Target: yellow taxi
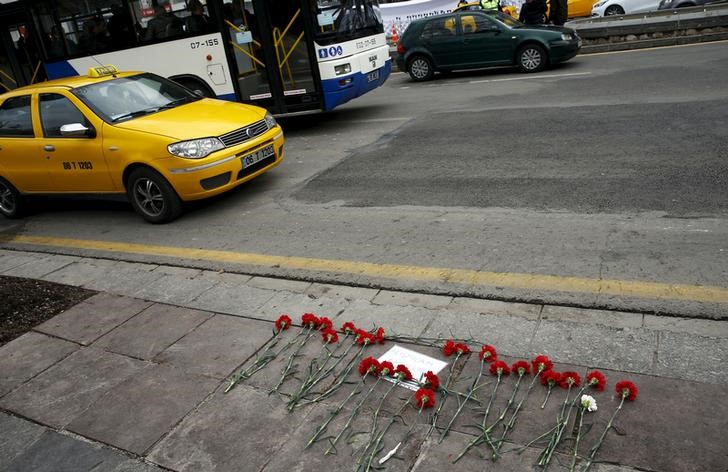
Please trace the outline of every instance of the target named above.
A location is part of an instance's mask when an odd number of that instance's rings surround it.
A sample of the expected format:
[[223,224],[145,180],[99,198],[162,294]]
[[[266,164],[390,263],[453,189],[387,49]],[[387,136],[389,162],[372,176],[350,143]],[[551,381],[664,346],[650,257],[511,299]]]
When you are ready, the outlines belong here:
[[283,160],[284,136],[274,117],[259,107],[202,97],[167,79],[146,72],[119,72],[113,65],[90,69],[88,75],[65,78],[19,88],[0,96],[0,213],[11,218],[21,216],[26,196],[49,194],[125,194],[135,210],[146,220],[153,223],[168,222],[180,215],[184,201],[198,200],[225,192],[277,166]]

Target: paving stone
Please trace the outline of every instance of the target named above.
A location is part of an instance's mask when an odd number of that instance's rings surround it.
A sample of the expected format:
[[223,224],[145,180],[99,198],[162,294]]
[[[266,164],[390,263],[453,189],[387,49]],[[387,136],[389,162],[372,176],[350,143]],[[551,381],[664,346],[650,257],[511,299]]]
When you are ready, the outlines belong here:
[[57,270],[80,260],[82,258],[73,256],[54,255],[41,258],[35,258],[25,264],[17,266],[5,272],[4,275],[19,277],[32,278],[39,279]]
[[295,293],[304,293],[311,286],[311,282],[265,277],[257,276],[250,279],[247,283],[250,286],[263,289],[281,291],[285,291]]
[[121,295],[131,296],[142,287],[160,278],[164,275],[153,271],[158,266],[149,264],[135,263],[131,263],[119,261],[114,267],[113,271],[107,273],[102,277],[90,281],[84,284],[84,288],[88,288],[100,291],[104,291]]
[[43,280],[75,286],[81,286],[94,280],[103,277],[114,270],[114,266],[118,264],[118,261],[103,259],[84,258],[76,262],[70,264],[44,276]]
[[272,323],[251,320],[225,315],[215,315],[155,357],[155,362],[170,364],[188,372],[223,378],[227,376],[239,365],[253,354],[272,337],[273,327]]
[[657,347],[657,333],[651,330],[627,328],[616,328],[592,324],[557,322],[542,320],[535,335],[532,347],[533,353],[543,353],[548,355],[555,361],[584,365],[591,365],[598,368],[610,368],[639,373],[651,373],[653,369],[653,360]]
[[42,436],[46,429],[29,421],[0,412],[0,470],[8,470],[10,464],[17,456],[21,454],[29,448]]
[[18,386],[67,356],[77,350],[79,346],[72,343],[33,332],[30,332],[0,347],[0,398]]
[[[159,365],[151,365],[119,384],[75,419],[67,428],[79,434],[141,455],[163,436],[169,432],[181,419],[201,402],[220,383],[213,379],[186,373],[181,370]],[[218,425],[210,425],[214,429]]]
[[275,292],[251,287],[246,285],[242,278],[239,283],[230,283],[226,281],[217,284],[213,286],[193,299],[186,302],[185,306],[234,315],[255,318],[260,318],[259,313],[261,307],[274,296]]
[[453,297],[396,291],[382,290],[373,298],[372,303],[382,305],[414,306],[434,309],[446,307],[451,303]]
[[349,300],[365,300],[372,301],[379,291],[378,289],[365,288],[361,287],[355,287],[340,285],[313,283],[306,292],[308,294],[317,297],[342,298]]
[[186,272],[179,274],[168,274],[163,271],[158,271],[156,268],[153,273],[158,272],[164,274],[163,276],[150,282],[139,289],[133,296],[152,301],[174,303],[178,305],[185,305],[207,291],[214,286],[217,285],[217,281],[210,278],[201,276],[202,272],[198,270],[185,269]]
[[202,271],[199,269],[171,266],[161,265],[157,267],[152,271],[166,275],[170,275],[183,277],[188,278],[194,278],[200,275]]
[[688,318],[646,315],[644,317],[644,327],[650,329],[666,331],[673,331],[679,333],[684,333],[695,334],[706,337],[721,338],[728,338],[728,322],[720,321]]
[[145,364],[141,361],[90,347],[81,349],[24,384],[0,400],[0,407],[54,427],[61,428],[65,426],[111,389],[128,377],[139,372]]
[[338,319],[344,321],[353,321],[357,327],[368,330],[381,326],[385,328],[386,333],[411,336],[415,337],[422,335],[432,320],[440,316],[441,311],[437,311],[410,306],[405,307],[395,306],[376,305],[363,300],[353,300]]
[[643,324],[643,315],[639,313],[633,313],[591,309],[545,305],[542,312],[541,317],[543,320],[556,321],[562,321],[595,324],[619,328],[640,328]]
[[90,344],[122,323],[149,307],[153,303],[137,299],[104,293],[100,293],[82,302],[35,328],[38,331],[86,345]]
[[659,332],[659,348],[657,356],[656,371],[657,375],[718,384],[728,385],[728,339],[722,338],[712,338],[695,335],[670,332]]
[[300,324],[300,317],[305,313],[313,313],[319,316],[325,316],[333,320],[336,318],[349,306],[350,302],[342,298],[332,298],[324,297],[314,298],[308,295],[288,292],[278,292],[263,305],[258,311],[255,317],[272,321],[278,318],[281,313],[287,313],[292,319],[294,323]]
[[24,252],[4,251],[0,257],[0,273],[4,274],[13,269],[28,263],[36,261],[46,256],[43,255]]
[[490,344],[495,346],[500,353],[516,356],[529,354],[530,341],[539,323],[521,317],[505,315],[490,315],[472,312],[458,312],[448,311],[442,316],[437,316],[423,335],[429,337],[445,339],[453,338],[466,339],[471,339],[478,344]]
[[153,305],[97,340],[95,345],[118,353],[142,359],[151,359],[211,317],[212,313],[160,304]]
[[517,316],[533,320],[538,320],[542,305],[532,304],[504,302],[502,301],[463,297],[455,297],[448,308],[454,311],[465,312],[474,312],[487,315],[504,315]]

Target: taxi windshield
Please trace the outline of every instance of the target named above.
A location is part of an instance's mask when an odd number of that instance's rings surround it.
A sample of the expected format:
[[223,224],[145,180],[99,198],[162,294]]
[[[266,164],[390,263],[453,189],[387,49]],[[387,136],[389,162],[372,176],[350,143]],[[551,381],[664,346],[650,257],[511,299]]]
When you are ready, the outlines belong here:
[[72,92],[103,119],[108,122],[115,123],[125,121],[179,106],[202,98],[171,81],[149,73],[142,74],[105,81],[77,88]]

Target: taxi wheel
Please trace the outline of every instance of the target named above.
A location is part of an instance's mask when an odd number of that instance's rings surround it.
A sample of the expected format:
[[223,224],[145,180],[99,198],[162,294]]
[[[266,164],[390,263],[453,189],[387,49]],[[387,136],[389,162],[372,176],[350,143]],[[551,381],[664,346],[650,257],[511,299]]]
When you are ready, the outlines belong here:
[[172,220],[179,216],[182,210],[182,204],[180,198],[168,182],[157,172],[148,168],[138,168],[131,173],[127,182],[127,193],[130,201],[135,210],[147,221],[151,223],[164,223]]
[[542,47],[535,44],[528,44],[519,49],[517,56],[517,64],[522,72],[537,72],[545,68],[547,61],[547,56],[545,51]]
[[430,79],[434,73],[432,62],[426,56],[416,56],[410,60],[407,65],[407,70],[411,78],[415,81],[425,81]]
[[22,197],[15,187],[6,180],[0,177],[0,211],[6,218],[17,218],[22,216]]

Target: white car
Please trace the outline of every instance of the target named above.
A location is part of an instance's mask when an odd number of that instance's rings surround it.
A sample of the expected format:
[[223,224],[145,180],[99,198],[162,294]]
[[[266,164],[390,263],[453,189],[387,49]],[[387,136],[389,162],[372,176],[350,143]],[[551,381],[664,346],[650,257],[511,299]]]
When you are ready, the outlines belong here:
[[598,0],[593,6],[591,16],[610,16],[637,13],[647,11],[653,11],[658,9],[659,0]]

